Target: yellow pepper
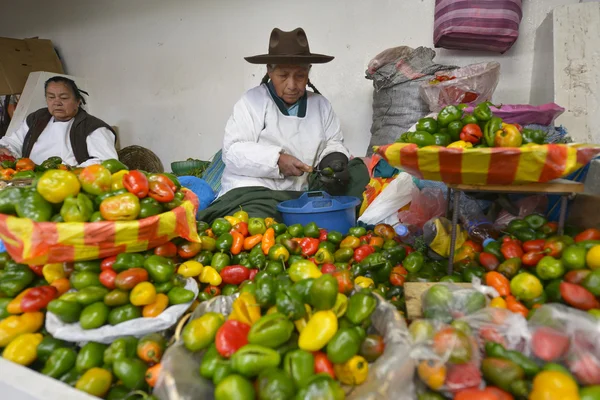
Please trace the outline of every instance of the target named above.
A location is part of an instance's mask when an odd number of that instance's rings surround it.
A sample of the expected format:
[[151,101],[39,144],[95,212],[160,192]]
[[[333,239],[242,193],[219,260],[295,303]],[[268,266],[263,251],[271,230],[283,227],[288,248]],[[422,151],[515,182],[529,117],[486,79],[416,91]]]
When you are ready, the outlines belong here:
[[443,362],[430,360],[420,362],[417,370],[419,378],[430,388],[437,391],[442,387],[445,381],[447,372],[445,364]]
[[193,260],[189,260],[180,265],[177,272],[181,275],[187,278],[190,277],[195,277],[199,276],[202,272],[203,268],[202,264],[198,262]]
[[359,385],[365,382],[368,376],[368,362],[361,356],[354,356],[344,363],[340,364],[334,364],[334,371],[338,380],[344,384],[349,385]]
[[114,191],[121,189],[124,187],[123,182],[123,178],[125,174],[129,173],[129,171],[127,170],[122,170],[112,174],[111,179],[111,190]]
[[312,262],[308,260],[301,260],[293,263],[288,269],[288,273],[290,278],[293,282],[297,282],[304,279],[312,278],[316,278],[321,277],[322,273],[316,265]]
[[447,146],[447,148],[460,148],[465,149],[474,147],[472,143],[460,140],[461,141],[456,141]]
[[224,219],[228,221],[231,225],[232,227],[236,225],[242,221],[238,218],[231,216],[225,216]]
[[562,372],[554,371],[542,371],[533,379],[533,388],[529,398],[531,400],[579,400],[578,386],[572,378]]
[[266,314],[267,315],[271,315],[269,314],[277,313],[278,311],[277,307],[275,306],[270,307],[267,311]]
[[15,338],[19,335],[26,333],[35,333],[42,327],[44,320],[44,314],[41,312],[30,312],[17,316],[10,316],[1,321],[0,322],[0,347],[5,347]]
[[507,302],[501,297],[497,297],[493,299],[492,299],[489,305],[491,307],[499,308],[503,308],[506,309],[507,307]]
[[358,276],[354,281],[355,285],[360,287],[361,288],[371,288],[375,287],[374,281],[370,278],[365,277],[361,276]]
[[155,288],[153,284],[149,282],[141,282],[136,285],[132,290],[129,297],[132,305],[137,306],[145,306],[153,303],[156,301],[157,293]]
[[21,308],[21,301],[26,294],[32,289],[30,288],[26,289],[25,289],[9,302],[6,309],[8,313],[13,314],[22,314],[23,312]]
[[218,286],[222,283],[222,279],[220,275],[214,268],[209,266],[204,266],[198,280],[202,283],[206,283],[213,286]]
[[340,318],[346,313],[348,304],[348,297],[341,293],[337,293],[336,301],[332,310],[336,315],[337,318]]
[[251,326],[257,321],[261,318],[261,313],[260,306],[254,296],[250,293],[244,292],[234,301],[232,307],[233,311],[230,315],[228,319],[236,320],[247,324]]
[[57,170],[48,170],[39,178],[36,189],[39,194],[46,200],[51,203],[57,204],[63,202],[69,195],[77,195],[81,188],[80,182],[75,174],[69,171]]
[[307,304],[305,304],[306,313],[304,317],[298,320],[294,321],[294,324],[298,332],[300,333],[303,331],[312,315],[312,311],[311,307]]
[[62,263],[54,263],[50,264],[47,264],[43,266],[42,272],[45,280],[50,284],[56,280],[66,277],[64,269]]
[[28,366],[36,360],[37,354],[37,347],[41,342],[43,338],[43,335],[38,333],[27,333],[18,336],[7,345],[2,354],[2,357],[8,360],[21,365]]
[[325,311],[319,311],[313,314],[299,336],[298,344],[300,349],[308,351],[317,351],[324,347],[328,343],[338,330],[338,320],[335,313],[329,309]]
[[270,218],[269,216],[269,218],[265,218],[264,223],[265,221],[265,226],[268,228],[276,224],[278,224],[277,223],[274,218]]

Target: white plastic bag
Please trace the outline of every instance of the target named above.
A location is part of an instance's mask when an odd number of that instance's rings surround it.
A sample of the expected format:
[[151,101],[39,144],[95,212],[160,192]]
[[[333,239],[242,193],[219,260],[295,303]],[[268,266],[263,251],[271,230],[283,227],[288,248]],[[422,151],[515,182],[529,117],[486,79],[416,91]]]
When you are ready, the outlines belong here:
[[400,172],[396,177],[375,199],[366,209],[360,217],[358,221],[368,225],[375,225],[379,223],[385,223],[391,225],[398,223],[398,210],[412,201],[412,192],[415,187],[412,176],[404,172]]
[[93,341],[106,344],[110,343],[119,338],[125,336],[134,336],[139,338],[147,334],[161,331],[169,328],[174,325],[190,306],[193,301],[198,295],[198,285],[194,279],[188,278],[186,282],[185,289],[192,291],[194,294],[194,299],[187,303],[170,306],[158,316],[153,318],[137,318],[118,324],[114,326],[106,325],[96,329],[86,330],[82,329],[79,323],[75,323],[67,324],[63,322],[53,313],[47,312],[45,328],[55,338],[71,342],[84,342]]

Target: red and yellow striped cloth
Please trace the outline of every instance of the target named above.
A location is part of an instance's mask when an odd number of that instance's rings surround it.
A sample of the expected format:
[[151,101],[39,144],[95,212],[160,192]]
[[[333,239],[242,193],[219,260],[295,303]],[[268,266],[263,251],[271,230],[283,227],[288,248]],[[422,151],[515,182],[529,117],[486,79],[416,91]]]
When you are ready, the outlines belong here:
[[126,252],[138,252],[153,248],[167,242],[176,237],[182,237],[190,241],[199,242],[195,218],[199,203],[197,196],[187,189],[181,189],[186,191],[182,205],[170,211],[140,220],[128,221],[103,221],[91,223],[65,223],[35,222],[29,219],[0,214],[0,238],[4,243],[10,256],[17,262],[32,265],[40,265],[48,263],[67,262],[98,259]]
[[393,143],[374,148],[390,165],[403,170],[421,179],[444,182],[450,184],[472,184],[476,185],[495,184],[519,184],[536,182],[543,183],[569,175],[584,166],[600,153],[600,146],[584,144],[554,144],[527,146],[516,148],[472,148],[466,149],[429,146],[419,149],[415,144]]

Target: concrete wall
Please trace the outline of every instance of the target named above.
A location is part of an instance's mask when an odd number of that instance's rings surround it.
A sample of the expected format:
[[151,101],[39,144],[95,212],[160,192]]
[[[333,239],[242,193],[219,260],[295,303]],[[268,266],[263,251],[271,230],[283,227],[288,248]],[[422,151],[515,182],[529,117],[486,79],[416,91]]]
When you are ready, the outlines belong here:
[[[265,67],[249,65],[242,57],[266,52],[270,30],[276,26],[289,31],[301,25],[307,32],[312,51],[336,55],[334,62],[313,68],[312,81],[332,103],[341,120],[348,146],[355,155],[364,155],[370,137],[372,85],[364,76],[366,65],[373,56],[387,48],[400,45],[416,46],[432,46],[434,0],[306,0],[302,1],[232,0],[138,0],[68,1],[0,0],[0,36],[21,38],[37,36],[53,40],[63,56],[67,73],[89,79],[95,115],[120,128],[121,145],[140,144],[154,150],[167,166],[171,161],[193,157],[208,158],[220,147],[225,123],[235,102],[244,91],[259,83]],[[521,35],[515,46],[504,55],[438,50],[437,62],[460,65],[497,59],[502,65],[502,77],[493,100],[506,103],[529,103],[533,71],[535,31],[555,6],[580,2],[576,0],[525,0]]]

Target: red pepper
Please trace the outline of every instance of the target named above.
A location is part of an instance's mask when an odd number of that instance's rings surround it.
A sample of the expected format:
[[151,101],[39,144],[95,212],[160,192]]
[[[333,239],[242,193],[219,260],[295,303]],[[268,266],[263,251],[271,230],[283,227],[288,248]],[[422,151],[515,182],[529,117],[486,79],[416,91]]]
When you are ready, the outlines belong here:
[[117,274],[117,272],[111,269],[106,269],[100,273],[99,278],[101,284],[105,287],[111,290],[115,289],[115,281]]
[[566,245],[563,241],[556,239],[549,239],[544,246],[544,252],[549,256],[556,258],[560,258],[562,254],[562,253],[566,247]]
[[248,229],[248,224],[245,222],[240,222],[236,224],[232,229],[238,232],[243,235],[243,236],[245,239],[248,235],[249,234]]
[[374,253],[375,249],[372,246],[368,245],[363,245],[355,249],[353,258],[356,262],[360,262],[369,255],[373,253]]
[[561,282],[559,288],[561,296],[566,303],[575,308],[586,311],[591,309],[600,308],[600,304],[593,294],[583,287],[582,286],[566,282]]
[[229,284],[238,285],[245,281],[249,279],[250,273],[250,269],[244,266],[240,265],[234,265],[225,267],[220,271],[220,275],[224,283]]
[[493,271],[495,271],[500,264],[500,263],[497,257],[493,254],[485,252],[481,252],[479,255],[479,262],[488,272]]
[[321,266],[321,272],[324,274],[333,274],[336,270],[337,269],[334,264],[328,263],[326,263]]
[[332,275],[337,279],[338,283],[338,289],[339,293],[345,294],[349,294],[353,289],[352,277],[349,270],[345,270],[341,271],[335,271]]
[[585,269],[581,269],[579,270],[572,270],[567,273],[563,276],[564,281],[575,284],[580,285],[590,272],[591,274],[591,270]]
[[318,351],[313,353],[314,357],[314,368],[315,374],[323,373],[328,374],[335,380],[335,374],[332,362],[328,359],[326,354],[322,352]]
[[159,202],[164,203],[168,203],[174,199],[174,193],[168,185],[162,182],[156,181],[152,181],[149,185],[149,190],[148,195],[152,198]]
[[327,237],[328,233],[327,230],[323,229],[319,229],[320,233],[319,240],[320,242],[327,241]]
[[522,246],[522,242],[519,240],[513,237],[509,236],[505,236],[502,240],[502,243],[515,243],[519,245],[520,246]]
[[152,182],[159,182],[163,183],[169,187],[173,192],[177,192],[177,188],[176,186],[171,179],[164,175],[160,174],[154,174],[150,176],[149,180],[150,184]]
[[46,307],[48,303],[58,296],[58,290],[53,286],[42,286],[31,288],[25,295],[21,300],[20,305],[22,312],[36,312]]
[[533,267],[537,265],[541,259],[545,256],[545,252],[535,251],[529,251],[523,255],[522,258],[522,264],[526,266]]
[[43,277],[43,271],[42,273],[43,265],[29,265],[29,267],[37,276],[42,277]]
[[480,127],[476,124],[466,124],[462,129],[460,135],[460,139],[466,142],[471,142],[469,143],[475,144],[479,143],[483,135]]
[[102,271],[107,270],[113,270],[113,264],[115,263],[117,256],[115,255],[116,256],[112,256],[104,258],[101,262],[100,266]]
[[475,242],[471,240],[466,240],[463,244],[463,246],[471,247],[476,253],[480,253],[484,250],[483,249],[482,245]]
[[580,233],[576,235],[574,239],[576,243],[578,242],[590,240],[600,240],[600,230],[595,228],[589,228]]
[[219,287],[213,286],[207,286],[204,290],[205,293],[207,293],[212,296],[217,296],[221,294],[221,290]]
[[520,245],[513,241],[511,242],[504,242],[501,246],[501,251],[505,259],[516,258],[520,258],[522,257],[524,253]]
[[187,259],[191,258],[195,256],[200,252],[202,248],[202,244],[200,243],[186,241],[178,246],[178,253],[181,258]]
[[168,242],[164,244],[159,246],[154,249],[154,254],[160,256],[164,257],[169,258],[175,257],[177,254],[177,247],[174,243],[170,242]]
[[537,240],[532,240],[524,242],[522,246],[525,252],[538,252],[542,251],[547,240],[543,239],[535,239]]
[[320,243],[319,239],[313,238],[305,238],[300,242],[300,246],[302,250],[302,255],[307,256],[311,256],[315,254],[318,250],[318,247]]
[[259,269],[250,269],[249,277],[248,280],[254,280],[255,277],[259,271]]
[[393,268],[390,274],[389,281],[392,285],[393,286],[403,286],[406,280],[407,274],[408,276],[408,271],[403,267],[399,265]]
[[217,331],[215,339],[215,345],[217,350],[221,356],[228,358],[232,355],[239,349],[249,343],[247,338],[251,327],[247,324],[236,320],[227,320]]
[[134,170],[129,172],[123,176],[123,187],[129,192],[133,194],[140,199],[148,196],[149,186],[148,180],[144,174],[137,170]]

